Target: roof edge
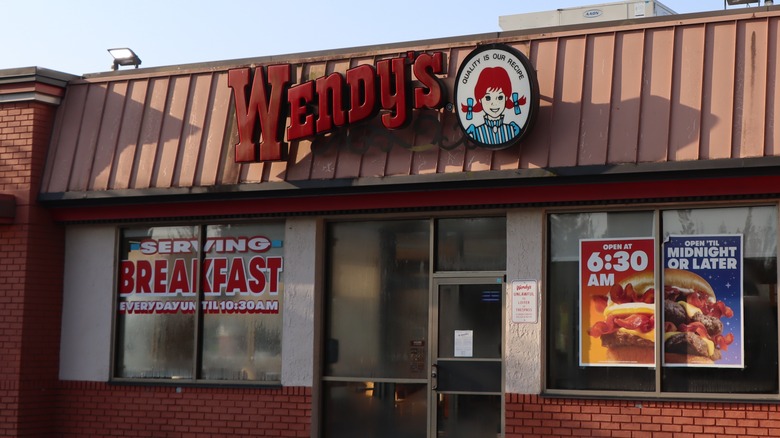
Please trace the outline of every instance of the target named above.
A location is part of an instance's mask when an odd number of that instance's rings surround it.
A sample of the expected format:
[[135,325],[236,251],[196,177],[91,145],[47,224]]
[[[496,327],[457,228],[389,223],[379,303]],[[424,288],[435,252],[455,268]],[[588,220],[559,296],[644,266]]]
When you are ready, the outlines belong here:
[[68,84],[78,77],[70,74],[39,67],[23,67],[25,68],[4,69],[0,71],[0,103],[10,103],[36,101],[55,105],[59,104]]
[[345,56],[358,57],[362,54],[393,53],[414,47],[421,51],[428,47],[437,48],[478,43],[498,42],[509,39],[516,40],[561,37],[585,33],[613,32],[617,30],[641,29],[708,22],[727,21],[756,18],[761,16],[774,15],[780,10],[780,5],[774,5],[700,12],[589,23],[585,23],[507,31],[499,30],[492,32],[361,46],[329,49],[315,51],[222,60],[122,70],[84,74],[81,79],[86,82],[97,82],[131,78],[183,74],[204,71],[220,71],[239,67],[289,63],[306,63],[344,58]]

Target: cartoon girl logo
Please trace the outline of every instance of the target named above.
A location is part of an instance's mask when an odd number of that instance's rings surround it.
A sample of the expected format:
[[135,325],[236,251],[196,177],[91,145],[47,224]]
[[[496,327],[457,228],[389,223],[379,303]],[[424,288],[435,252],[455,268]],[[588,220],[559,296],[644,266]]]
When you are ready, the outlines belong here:
[[495,44],[481,47],[472,52],[461,65],[458,73],[455,96],[459,106],[458,116],[461,127],[472,142],[489,149],[502,149],[514,145],[528,132],[535,118],[538,107],[538,87],[535,74],[526,57],[509,46]]

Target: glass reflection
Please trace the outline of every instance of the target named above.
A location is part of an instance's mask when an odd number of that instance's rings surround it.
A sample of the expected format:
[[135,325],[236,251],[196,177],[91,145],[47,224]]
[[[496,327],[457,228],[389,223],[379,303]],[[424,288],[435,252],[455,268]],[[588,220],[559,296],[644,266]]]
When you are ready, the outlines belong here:
[[500,271],[506,269],[506,217],[501,217],[441,219],[437,221],[437,236],[436,271]]
[[356,437],[389,438],[425,438],[427,434],[427,384],[405,384],[368,381],[366,382],[324,382],[323,407],[323,436],[327,438]]
[[445,438],[501,437],[501,397],[497,395],[475,395],[439,394],[437,406],[437,437]]
[[[194,358],[195,298],[192,267],[197,258],[197,245],[198,235],[196,227],[156,227],[127,230],[123,233],[120,250],[121,260],[117,326],[117,348],[116,375],[120,377],[137,378],[192,378]],[[173,281],[165,275],[167,271],[180,273],[179,281]],[[178,262],[181,269],[177,271],[174,267]],[[179,241],[179,246],[171,244]]]
[[[743,271],[742,298],[744,333],[744,368],[700,367],[664,367],[662,376],[663,390],[673,392],[724,393],[778,393],[778,368],[777,282],[777,212],[774,206],[757,206],[755,207],[667,210],[662,215],[664,240],[673,235],[742,235],[743,249],[742,267]],[[730,355],[740,346],[736,342],[728,347]],[[726,320],[726,324],[737,324],[738,322]]]
[[331,224],[329,235],[330,263],[329,294],[326,310],[327,321],[325,355],[327,376],[401,378],[425,378],[426,363],[428,311],[429,233],[428,222],[423,220]]
[[579,367],[580,312],[579,301],[579,243],[581,239],[636,237],[652,237],[654,233],[654,212],[592,212],[590,213],[555,214],[549,215],[549,235],[550,261],[548,265],[548,317],[547,360],[548,366],[547,387],[551,389],[651,391],[655,390],[654,369],[639,367]]
[[283,253],[284,223],[265,223],[261,224],[213,225],[207,227],[203,279],[204,297],[203,308],[203,335],[202,378],[213,380],[279,381],[281,369],[282,306],[284,293],[283,272]]

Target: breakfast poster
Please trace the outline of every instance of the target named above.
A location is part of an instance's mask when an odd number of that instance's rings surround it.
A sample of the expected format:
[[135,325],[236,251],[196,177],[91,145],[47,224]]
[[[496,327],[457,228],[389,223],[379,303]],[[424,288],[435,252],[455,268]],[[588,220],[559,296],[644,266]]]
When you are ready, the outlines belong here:
[[613,239],[580,239],[579,255],[580,339],[580,366],[653,366],[655,362],[655,240],[651,238],[617,238]]
[[663,366],[688,367],[744,367],[743,313],[743,237],[740,233],[727,235],[671,235],[663,244],[664,286],[663,319],[664,339]]

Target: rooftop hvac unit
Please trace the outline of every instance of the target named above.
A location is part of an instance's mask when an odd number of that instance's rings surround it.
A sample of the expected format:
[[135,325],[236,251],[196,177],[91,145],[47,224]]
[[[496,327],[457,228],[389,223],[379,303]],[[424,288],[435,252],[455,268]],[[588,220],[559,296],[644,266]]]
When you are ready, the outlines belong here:
[[672,15],[677,13],[656,0],[626,0],[628,1],[579,7],[559,9],[550,11],[502,16],[499,17],[499,26],[504,31],[528,29],[597,22],[643,18],[648,17]]

